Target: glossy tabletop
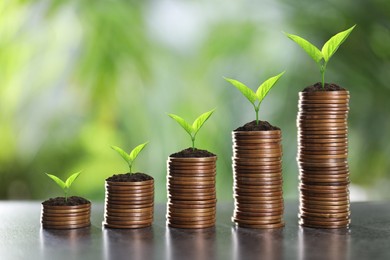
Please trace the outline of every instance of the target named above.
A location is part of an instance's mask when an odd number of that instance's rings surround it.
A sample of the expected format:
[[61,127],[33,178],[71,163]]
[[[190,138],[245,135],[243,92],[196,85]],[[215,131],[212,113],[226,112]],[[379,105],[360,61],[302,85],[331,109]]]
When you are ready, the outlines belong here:
[[43,230],[40,225],[40,214],[41,206],[39,202],[0,202],[0,259],[130,259],[197,259],[201,260],[212,259],[302,259],[390,259],[390,202],[351,203],[352,219],[350,230],[325,230],[298,227],[297,219],[298,206],[297,202],[286,203],[285,216],[286,225],[283,229],[269,230],[234,228],[230,220],[234,206],[230,203],[219,203],[217,210],[217,223],[215,228],[200,230],[189,230],[168,228],[165,224],[165,204],[156,205],[155,212],[155,221],[151,228],[128,230],[104,229],[101,225],[103,218],[103,205],[95,202],[92,207],[91,227],[82,229],[65,231]]

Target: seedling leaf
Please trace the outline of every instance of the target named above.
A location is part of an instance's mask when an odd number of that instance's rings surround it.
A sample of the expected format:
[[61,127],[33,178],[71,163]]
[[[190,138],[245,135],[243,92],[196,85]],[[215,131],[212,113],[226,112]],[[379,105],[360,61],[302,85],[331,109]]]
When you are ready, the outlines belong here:
[[168,114],[168,116],[169,116],[177,122],[188,134],[192,135],[193,130],[191,125],[189,124],[182,118],[181,117],[174,114]]
[[61,179],[54,175],[46,173],[46,175],[54,181],[57,185],[61,187],[61,189],[65,191],[65,189],[67,189],[66,183],[61,180]]
[[256,96],[255,92],[248,87],[244,84],[236,80],[227,78],[224,78],[225,80],[229,82],[239,90],[252,104],[256,101]]
[[340,45],[344,42],[355,27],[357,25],[355,25],[350,28],[335,35],[328,40],[324,45],[321,51],[324,58],[325,62],[328,62],[329,60],[338,49]]
[[308,41],[301,37],[296,35],[285,33],[287,37],[294,41],[295,42],[304,50],[305,50],[308,55],[317,63],[319,63],[323,57],[323,53],[315,46]]
[[285,72],[285,71],[275,76],[270,78],[264,82],[260,85],[256,92],[256,95],[259,100],[260,104],[262,101],[268,93],[269,91],[277,82]]
[[123,150],[120,148],[116,146],[111,146],[112,149],[118,152],[119,155],[127,162],[131,161],[129,154],[128,154]]
[[73,182],[77,179],[81,172],[80,170],[79,172],[77,172],[73,174],[67,179],[65,183],[65,187],[69,189]]
[[148,142],[141,144],[137,146],[130,152],[129,158],[132,162],[133,161],[137,158],[138,155],[144,148],[148,143]]
[[203,125],[209,118],[213,113],[215,110],[214,108],[213,110],[206,112],[201,115],[193,122],[192,127],[192,129],[195,136],[199,130]]

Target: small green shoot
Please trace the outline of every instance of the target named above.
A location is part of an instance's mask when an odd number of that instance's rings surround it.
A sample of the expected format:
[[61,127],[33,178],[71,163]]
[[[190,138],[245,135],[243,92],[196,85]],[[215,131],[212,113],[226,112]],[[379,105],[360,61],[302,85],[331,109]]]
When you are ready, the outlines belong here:
[[[256,114],[256,124],[258,125],[259,121],[259,117],[258,115],[260,107],[260,105],[265,97],[273,86],[275,85],[280,78],[285,72],[281,73],[268,79],[261,84],[258,88],[256,92],[255,92],[251,89],[242,83],[238,81],[233,79],[225,78],[225,80],[229,82],[239,90],[250,102],[253,106]],[[258,101],[257,105],[256,101]]]
[[198,132],[203,125],[209,118],[213,113],[215,109],[212,110],[204,113],[197,118],[195,120],[192,125],[186,122],[184,119],[177,115],[173,114],[168,114],[168,116],[175,120],[186,132],[190,135],[192,143],[192,149],[195,149],[195,142],[196,136]]
[[335,35],[328,40],[323,46],[321,50],[320,50],[315,46],[308,41],[296,35],[285,33],[287,37],[297,43],[319,66],[322,79],[322,87],[325,88],[325,73],[327,65],[330,59],[338,49],[341,44],[345,41],[356,25],[355,25],[350,28]]
[[129,172],[131,175],[132,171],[132,167],[135,160],[139,154],[145,147],[148,143],[148,142],[136,146],[128,155],[124,150],[116,146],[111,146],[111,148],[118,152],[119,155],[125,160],[129,167]]
[[46,175],[54,181],[57,185],[61,187],[61,188],[64,192],[65,202],[67,202],[68,196],[68,192],[73,182],[77,179],[81,172],[82,171],[80,171],[71,175],[65,182],[61,180],[61,179],[54,175],[46,173]]

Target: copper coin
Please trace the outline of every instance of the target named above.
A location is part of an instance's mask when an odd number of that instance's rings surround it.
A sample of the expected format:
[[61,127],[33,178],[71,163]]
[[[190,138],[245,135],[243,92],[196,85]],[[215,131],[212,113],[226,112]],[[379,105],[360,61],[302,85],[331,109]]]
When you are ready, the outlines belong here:
[[263,149],[281,149],[282,147],[282,146],[281,142],[267,143],[255,144],[241,145],[237,145],[233,140],[233,144],[232,148],[235,150],[240,151],[247,151]]
[[90,208],[71,209],[59,210],[61,209],[56,210],[54,209],[44,209],[46,208],[42,209],[42,212],[50,214],[70,214],[81,213],[81,214],[86,212],[90,212]]
[[252,196],[242,196],[239,195],[234,197],[236,199],[237,203],[243,203],[247,202],[248,204],[257,203],[268,203],[272,204],[279,203],[283,203],[283,198],[278,197],[274,197],[268,198],[270,197]]
[[54,216],[42,215],[42,221],[74,221],[85,220],[89,220],[90,218],[90,214],[84,214],[86,215],[74,216]]
[[168,203],[170,203],[174,205],[182,204],[185,205],[203,205],[214,204],[218,201],[215,199],[204,200],[192,201],[184,201],[179,199],[181,198],[176,199],[170,198],[169,200],[168,198]]
[[171,208],[178,209],[200,209],[215,208],[216,206],[216,204],[203,204],[205,205],[199,204],[180,204],[168,203],[168,208],[171,209]]
[[186,209],[180,208],[176,208],[172,206],[172,207],[170,206],[167,211],[169,212],[166,212],[172,215],[173,214],[194,214],[205,215],[214,214],[215,212],[215,207],[210,208],[196,209],[190,208]]
[[240,211],[250,212],[254,212],[269,213],[282,214],[284,210],[283,206],[281,206],[278,208],[260,208],[255,204],[247,204],[250,206],[244,206],[246,207],[239,205],[241,206],[236,206],[236,209]]
[[215,206],[214,208],[204,209],[189,209],[173,208],[169,208],[167,212],[167,214],[173,215],[179,217],[201,216],[210,216],[215,215],[216,211]]
[[61,225],[62,226],[55,225],[43,224],[42,222],[42,227],[45,229],[56,229],[60,230],[71,229],[75,229],[82,228],[90,226],[90,223],[73,224]]
[[[128,207],[124,208],[119,208],[113,207],[110,205],[114,205],[114,203],[106,203],[106,207],[105,207],[107,211],[116,212],[133,212],[137,210],[141,210],[145,208],[148,208],[153,207],[154,204],[153,203],[143,204],[127,204]],[[116,204],[117,205],[125,205],[123,204]]]
[[350,98],[336,99],[331,98],[327,99],[318,98],[312,99],[314,98],[309,98],[302,96],[299,100],[299,104],[302,103],[319,104],[344,104],[348,103],[349,99]]
[[189,173],[193,173],[198,174],[198,173],[202,174],[203,173],[207,173],[212,174],[216,172],[216,168],[214,164],[212,167],[184,167],[172,166],[172,165],[167,167],[167,172],[182,172],[187,174]]
[[179,175],[188,176],[197,176],[201,177],[206,176],[214,176],[216,175],[216,171],[214,170],[209,170],[211,171],[205,170],[182,170],[172,169],[168,169],[168,174],[171,176]]
[[115,193],[126,192],[131,193],[131,192],[135,193],[142,192],[149,192],[154,190],[154,185],[147,185],[143,186],[106,186],[106,191]]
[[187,158],[179,157],[169,157],[168,160],[169,162],[180,163],[201,163],[214,162],[217,160],[217,156],[214,156],[210,157],[185,157]]
[[282,196],[283,194],[282,187],[279,187],[279,189],[271,190],[264,191],[263,189],[255,189],[257,190],[252,189],[248,189],[237,187],[235,188],[234,189],[234,193],[237,195],[247,196],[262,197],[271,197]]
[[349,201],[347,200],[331,202],[325,201],[315,201],[308,199],[300,199],[301,204],[307,206],[312,205],[317,206],[315,205],[322,206],[343,206],[348,205],[349,207]]
[[344,213],[315,213],[305,212],[301,214],[298,214],[298,217],[303,217],[310,218],[308,217],[325,218],[330,219],[334,218],[343,219],[349,219],[350,217],[350,212]]
[[284,227],[284,222],[273,224],[256,225],[254,224],[246,224],[238,222],[235,222],[235,223],[237,227],[246,228],[264,229],[273,229],[280,228]]
[[273,194],[277,195],[280,193],[282,193],[282,186],[278,184],[278,185],[267,186],[253,185],[247,185],[243,184],[239,185],[234,184],[234,185],[233,189],[237,191],[241,191],[254,192],[266,194]]
[[347,159],[348,155],[348,152],[344,150],[334,151],[322,151],[324,152],[316,151],[318,152],[300,150],[299,152],[298,150],[298,156],[296,157],[300,159],[298,160],[313,161],[327,159]]
[[150,212],[139,212],[129,213],[125,214],[121,213],[119,215],[115,214],[112,214],[108,213],[104,215],[107,217],[109,217],[113,219],[116,218],[120,219],[127,218],[127,217],[130,218],[134,217],[143,218],[149,218],[153,217],[154,213],[153,210],[148,211]]
[[347,172],[341,172],[338,174],[328,174],[325,172],[311,171],[313,172],[307,171],[302,171],[304,172],[300,172],[299,178],[304,178],[310,180],[319,180],[323,179],[336,180],[345,180],[349,179],[349,175],[347,170]]
[[196,157],[189,158],[191,157],[186,158],[182,157],[184,158],[176,158],[175,160],[171,159],[168,159],[167,161],[167,165],[184,166],[210,166],[215,165],[217,160],[216,159],[212,160],[214,159],[203,160],[203,159],[212,158],[210,157],[204,157],[194,158]]
[[116,224],[106,223],[104,222],[103,224],[105,228],[122,229],[135,229],[148,227],[152,225],[152,222],[144,224],[125,225],[121,224],[117,225]]
[[205,216],[193,214],[192,216],[182,217],[172,214],[167,214],[167,216],[166,217],[172,221],[176,222],[176,223],[180,222],[187,223],[203,221],[215,221],[215,215],[203,215]]
[[129,215],[125,217],[113,216],[106,215],[105,217],[105,221],[108,222],[129,222],[138,221],[136,222],[143,221],[148,221],[150,222],[153,218],[153,214],[149,214],[151,215],[137,216],[135,215],[131,216]]
[[350,222],[350,220],[344,220],[333,222],[316,221],[312,221],[301,219],[300,218],[299,224],[303,226],[311,227],[328,228],[346,228],[349,226]]
[[334,191],[329,192],[323,191],[317,192],[319,191],[315,191],[309,190],[311,191],[300,189],[301,195],[304,195],[309,198],[310,197],[335,198],[339,198],[349,196],[349,192],[345,191],[334,192]]
[[154,197],[154,190],[147,192],[112,192],[106,191],[105,196],[108,197],[113,197],[130,198],[150,198]]
[[256,137],[261,136],[261,137],[266,136],[279,136],[281,135],[281,131],[279,130],[269,130],[267,131],[233,131],[232,134],[234,136],[252,136]]
[[256,146],[264,144],[265,145],[270,145],[274,144],[275,145],[279,145],[281,142],[281,138],[279,139],[265,139],[247,140],[244,139],[240,140],[234,140],[234,144],[238,146],[244,146],[249,145]]
[[346,211],[349,210],[349,205],[330,206],[328,205],[314,205],[305,203],[300,206],[300,209],[303,211],[310,211],[311,209],[316,210],[321,210],[325,211],[330,210]]
[[262,225],[277,224],[282,222],[283,221],[280,217],[280,219],[250,219],[238,218],[232,217],[232,222],[235,222],[243,224],[252,225]]
[[349,219],[349,217],[337,218],[328,218],[314,217],[300,216],[300,220],[305,221],[313,221],[324,222],[337,223],[341,221],[348,221]]
[[306,162],[298,162],[299,166],[304,168],[308,167],[309,170],[311,166],[311,169],[330,168],[336,168],[345,167],[345,164],[346,166],[348,162],[346,160],[342,160],[340,161],[322,162],[321,163],[317,162],[312,163]]
[[144,181],[132,182],[118,182],[106,181],[106,186],[150,186],[154,184],[154,180],[153,179],[151,180]]
[[215,194],[216,190],[215,188],[197,189],[184,189],[172,187],[168,186],[170,187],[167,188],[170,193],[175,194],[181,194],[185,195],[185,194],[189,195],[191,194],[206,195]]
[[191,176],[167,176],[167,180],[183,181],[184,182],[188,181],[192,182],[194,181],[202,183],[203,182],[215,181],[215,176],[201,176],[197,177]]
[[205,200],[216,199],[216,194],[208,195],[204,195],[204,196],[196,194],[187,196],[181,194],[178,196],[175,194],[170,194],[169,192],[168,197],[168,198],[175,199],[179,199],[183,201],[192,201]]
[[346,185],[309,185],[301,183],[300,185],[299,183],[299,188],[310,190],[330,190],[337,191],[349,189],[348,188]]
[[299,176],[299,178],[301,178],[304,180],[319,180],[317,181],[332,180],[345,181],[349,180],[349,174],[347,173],[337,174],[331,175],[333,174],[318,174],[315,172],[314,172],[311,174],[306,172],[302,173],[302,171]]
[[213,219],[198,220],[188,221],[188,219],[183,220],[185,219],[168,218],[167,220],[169,224],[187,225],[190,226],[196,224],[198,225],[203,224],[210,224],[215,223],[215,218]]
[[124,221],[120,221],[106,220],[106,222],[108,225],[119,226],[135,226],[142,225],[140,226],[147,225],[151,225],[151,224],[153,221],[153,219],[147,219],[143,220],[136,220]]
[[255,218],[272,219],[280,219],[283,215],[284,214],[266,213],[246,212],[243,212],[238,210],[234,210],[233,215],[236,217],[241,216],[239,217],[246,218]]
[[172,223],[168,221],[167,224],[170,227],[174,228],[189,229],[201,229],[210,228],[215,226],[215,222],[211,223],[207,223],[195,224],[188,225],[182,224]]
[[252,185],[259,186],[259,188],[264,187],[265,189],[269,188],[273,188],[273,186],[278,185],[282,185],[283,183],[283,181],[282,180],[274,181],[260,181],[256,182],[250,181],[239,180],[235,180],[234,183],[236,186],[240,186],[241,184],[246,185]]
[[305,111],[313,109],[335,109],[339,108],[342,109],[349,108],[349,99],[337,99],[333,100],[327,99],[329,100],[309,99],[302,99],[298,101],[298,105],[297,106],[300,112],[301,111]]
[[42,220],[42,222],[41,223],[46,226],[59,226],[76,225],[89,225],[90,221],[89,219],[85,219],[81,220],[72,220],[52,221]]

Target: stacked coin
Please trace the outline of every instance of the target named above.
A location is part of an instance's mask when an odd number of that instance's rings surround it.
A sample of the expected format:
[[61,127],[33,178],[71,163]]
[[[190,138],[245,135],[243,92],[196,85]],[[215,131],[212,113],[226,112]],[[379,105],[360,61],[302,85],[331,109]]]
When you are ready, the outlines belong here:
[[215,187],[216,167],[217,156],[212,157],[190,158],[185,158],[169,157],[167,164],[167,185],[168,193],[167,216],[167,223],[170,227],[183,228],[207,228],[215,225],[216,216],[216,191]]
[[282,180],[282,155],[281,134],[281,130],[271,130],[269,131],[234,131],[232,135],[233,137],[233,161],[234,183],[234,191],[235,207],[232,221],[241,227],[258,228],[279,228],[284,226],[283,217],[283,213],[284,207],[283,203]]
[[79,205],[73,206],[58,206],[42,205],[42,217],[41,215],[42,223],[42,227],[46,229],[70,229],[81,228],[90,226],[90,220],[91,202],[86,204]]
[[344,228],[349,226],[350,222],[349,183],[349,169],[347,160],[348,152],[348,133],[347,120],[349,108],[349,91],[323,91],[321,92],[303,92],[299,93],[299,110],[297,122],[298,130],[298,157],[300,185],[300,205],[299,220],[301,225],[310,227],[321,228]]
[[133,182],[116,182],[106,181],[105,212],[104,226],[110,228],[141,228],[151,226],[153,221],[154,205],[154,179],[150,180]]

